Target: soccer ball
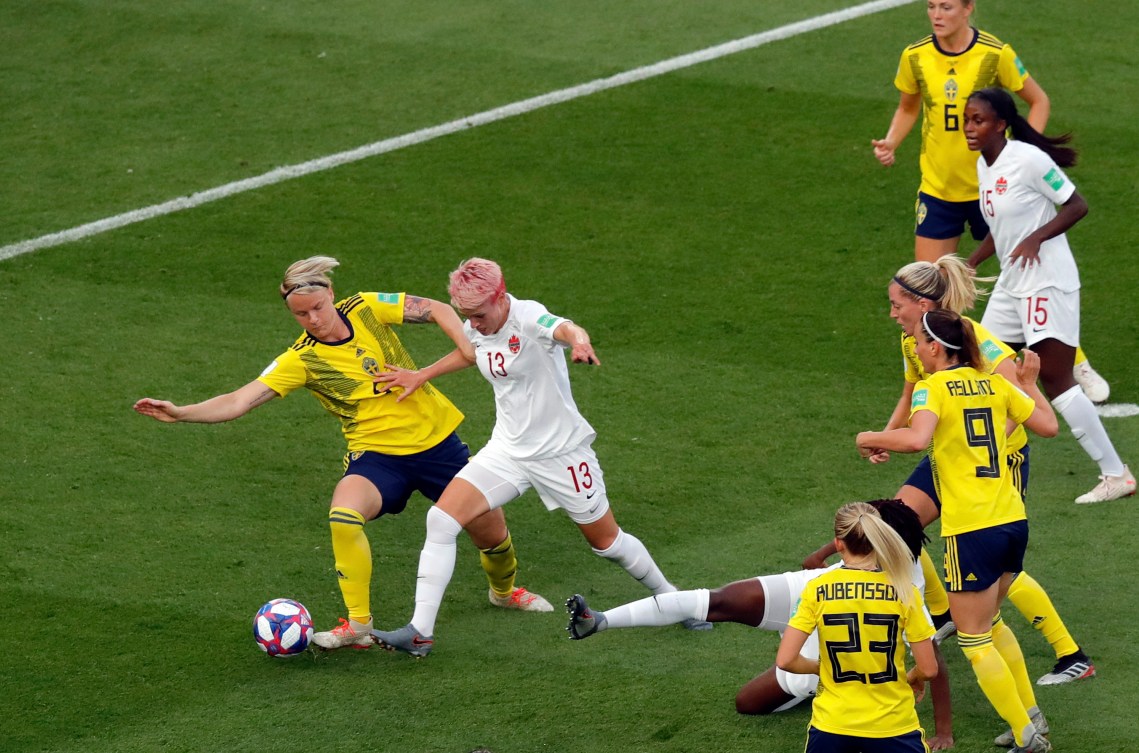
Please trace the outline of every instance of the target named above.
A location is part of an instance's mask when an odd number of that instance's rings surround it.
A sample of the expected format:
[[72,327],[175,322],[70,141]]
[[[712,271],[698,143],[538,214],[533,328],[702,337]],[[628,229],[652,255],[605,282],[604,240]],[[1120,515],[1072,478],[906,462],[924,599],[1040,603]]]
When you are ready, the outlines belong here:
[[259,648],[271,656],[281,657],[299,654],[305,650],[310,643],[313,633],[312,621],[309,611],[299,602],[289,599],[280,598],[269,601],[259,609],[253,621],[253,635]]

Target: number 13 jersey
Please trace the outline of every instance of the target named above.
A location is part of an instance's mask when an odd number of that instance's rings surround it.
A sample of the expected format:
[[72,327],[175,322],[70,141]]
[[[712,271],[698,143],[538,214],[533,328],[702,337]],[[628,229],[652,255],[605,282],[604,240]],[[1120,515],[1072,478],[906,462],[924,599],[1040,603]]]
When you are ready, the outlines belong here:
[[563,344],[554,339],[554,330],[568,319],[551,314],[540,302],[518,299],[508,295],[510,306],[507,319],[497,333],[483,336],[465,321],[464,332],[475,348],[477,365],[483,376],[493,386],[497,416],[490,442],[506,450],[512,458],[521,460],[545,458],[562,454],[595,438],[595,431],[578,410],[572,395]]

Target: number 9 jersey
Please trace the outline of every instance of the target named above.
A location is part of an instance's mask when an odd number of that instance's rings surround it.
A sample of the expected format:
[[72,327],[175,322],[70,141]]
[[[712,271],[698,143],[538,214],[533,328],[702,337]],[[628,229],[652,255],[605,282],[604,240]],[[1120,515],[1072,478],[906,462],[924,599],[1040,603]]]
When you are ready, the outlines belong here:
[[1014,483],[1006,461],[1007,449],[1006,423],[1009,418],[1020,425],[1030,417],[1035,407],[1034,400],[999,374],[988,374],[966,365],[935,372],[915,385],[911,406],[911,418],[920,411],[930,411],[938,417],[929,452],[935,487],[941,503],[941,533],[945,537],[1026,519],[1024,502]]
[[935,36],[930,35],[909,46],[902,52],[894,84],[903,94],[921,94],[923,112],[920,165],[922,177],[920,191],[945,201],[958,202],[976,201],[978,197],[976,169],[977,155],[969,151],[961,126],[966,99],[975,91],[992,86],[1000,86],[1012,92],[1020,91],[1029,75],[1011,47],[984,31],[974,30],[974,39],[964,52],[952,55],[941,49]]

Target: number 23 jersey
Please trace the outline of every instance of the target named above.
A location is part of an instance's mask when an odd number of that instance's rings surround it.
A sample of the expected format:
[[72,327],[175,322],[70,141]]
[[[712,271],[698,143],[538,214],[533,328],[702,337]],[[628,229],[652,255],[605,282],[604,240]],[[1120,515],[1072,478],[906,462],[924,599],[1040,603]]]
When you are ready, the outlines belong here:
[[477,365],[483,377],[493,386],[497,416],[490,443],[502,447],[515,459],[537,459],[559,455],[593,439],[596,433],[578,410],[572,395],[563,344],[554,339],[554,331],[568,319],[551,314],[540,302],[518,299],[508,295],[510,307],[506,321],[496,334],[482,335],[465,321],[464,332],[475,348]]
[[879,738],[905,734],[920,728],[912,691],[906,680],[904,636],[911,644],[931,638],[935,632],[924,612],[920,595],[915,586],[909,607],[900,602],[887,576],[882,571],[868,571],[840,567],[815,578],[805,586],[788,626],[809,633],[817,629],[820,643],[820,681],[812,712],[811,725],[822,731],[837,734]]

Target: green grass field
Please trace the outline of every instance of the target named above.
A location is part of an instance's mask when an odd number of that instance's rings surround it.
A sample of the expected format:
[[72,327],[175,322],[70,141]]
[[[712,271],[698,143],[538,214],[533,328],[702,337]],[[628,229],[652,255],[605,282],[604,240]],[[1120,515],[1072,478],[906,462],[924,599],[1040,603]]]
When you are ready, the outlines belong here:
[[[297,334],[275,291],[288,263],[319,252],[339,257],[338,291],[402,290],[446,300],[446,275],[464,257],[483,254],[502,262],[512,293],[537,299],[589,329],[604,366],[572,370],[576,401],[594,425],[616,515],[682,588],[792,569],[824,538],[839,503],[891,494],[913,466],[907,458],[877,468],[858,459],[853,434],[886,421],[900,386],[896,327],[887,316],[885,282],[912,254],[912,197],[918,181],[916,132],[891,171],[873,161],[869,141],[884,132],[897,100],[891,83],[900,48],[929,31],[917,2],[670,74],[0,263],[0,295],[7,317],[0,413],[7,447],[0,507],[0,599],[8,613],[0,665],[0,739],[5,753],[189,751],[590,751],[800,751],[809,711],[752,719],[734,713],[735,690],[773,661],[778,636],[731,624],[700,635],[677,629],[615,631],[579,644],[566,640],[563,615],[508,614],[489,606],[473,546],[463,540],[430,659],[420,662],[374,650],[267,660],[251,641],[250,618],[268,598],[297,597],[325,629],[341,614],[325,515],[344,447],[336,426],[309,396],[290,397],[225,426],[159,425],[129,410],[142,395],[192,403],[252,380]],[[0,245],[23,241],[844,8],[844,0],[599,2],[279,3],[13,0],[0,7]],[[1075,130],[1083,161],[1072,173],[1092,211],[1070,236],[1081,265],[1084,345],[1113,388],[1112,402],[1139,402],[1130,346],[1139,338],[1130,214],[1139,160],[1131,44],[1116,31],[1139,25],[1139,5],[1035,3],[980,0],[978,25],[1012,43],[1053,100],[1052,131]],[[1130,750],[1139,695],[1129,548],[1134,500],[1077,509],[1071,499],[1094,485],[1097,469],[1068,433],[1033,445],[1030,565],[1101,672],[1097,680],[1039,691],[1057,751]],[[522,562],[520,582],[557,603],[578,590],[600,609],[645,595],[622,571],[593,555],[569,521],[529,495],[506,508]],[[368,527],[374,557],[373,608],[382,627],[402,626],[410,614],[426,503],[417,498],[405,514]],[[989,751],[1000,726],[957,650],[949,651],[959,752]],[[479,448],[494,422],[491,392],[473,371],[438,382],[466,414],[463,437]],[[1035,678],[1052,666],[1050,648],[1018,615],[1009,614]],[[446,352],[447,340],[433,327],[400,333],[422,364]],[[1123,457],[1139,464],[1139,419],[1109,419],[1106,425]]]

